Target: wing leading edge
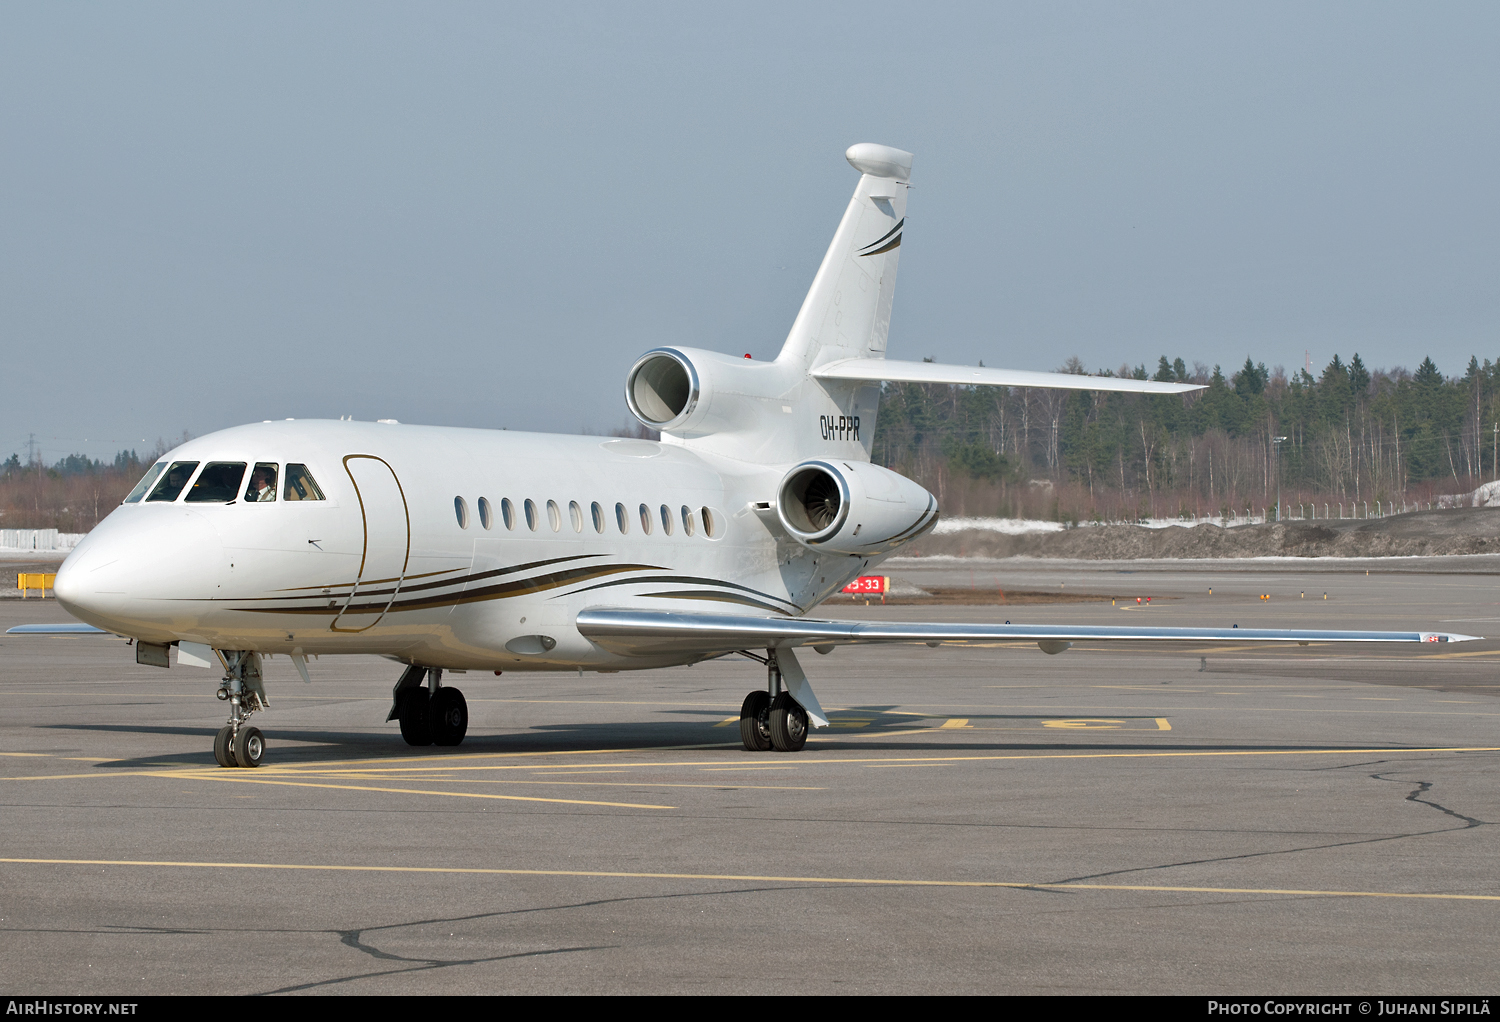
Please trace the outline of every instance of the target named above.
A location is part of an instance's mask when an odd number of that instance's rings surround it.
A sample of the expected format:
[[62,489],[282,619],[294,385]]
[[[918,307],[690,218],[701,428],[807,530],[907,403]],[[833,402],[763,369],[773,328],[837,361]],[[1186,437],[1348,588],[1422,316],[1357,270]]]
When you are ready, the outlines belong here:
[[880,359],[855,358],[831,362],[811,371],[814,377],[824,379],[929,383],[1124,392],[1165,395],[1187,393],[1204,389],[1202,385],[1160,382],[1117,377],[1107,377],[1014,370]]
[[1127,641],[1346,642],[1391,642],[1436,643],[1470,641],[1481,637],[1442,632],[1287,629],[1137,627],[1108,626],[957,624],[898,622],[868,622],[699,615],[639,610],[606,608],[581,611],[576,620],[580,633],[611,652],[634,655],[681,653],[717,654],[742,649],[853,644],[914,642],[964,644],[1000,641],[1036,641],[1045,652],[1060,653],[1073,641]]

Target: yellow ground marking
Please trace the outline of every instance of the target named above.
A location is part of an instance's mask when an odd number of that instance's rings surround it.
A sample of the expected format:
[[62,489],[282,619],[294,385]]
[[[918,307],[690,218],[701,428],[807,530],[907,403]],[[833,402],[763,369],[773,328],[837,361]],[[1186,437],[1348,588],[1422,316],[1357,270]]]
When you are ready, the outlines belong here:
[[[1325,755],[1344,755],[1500,752],[1500,746],[1492,747],[1411,747],[1257,750],[1063,753],[960,755],[886,758],[818,756],[805,757],[796,765],[771,765],[725,766],[716,761],[650,762],[626,764],[631,769],[697,768],[725,771],[775,769],[798,769],[802,767],[937,762],[978,762],[1047,760],[1178,758]],[[296,776],[306,776],[283,768],[263,767],[255,772],[212,768],[190,767],[153,770],[98,771],[89,773],[1,777],[0,780],[26,781],[143,776],[183,780],[235,780],[298,786],[298,782],[273,780],[282,771]],[[529,763],[456,768],[466,770],[536,770]],[[401,791],[401,789],[353,788],[357,790]],[[462,793],[420,791],[416,794],[458,794]],[[308,787],[341,787],[337,785],[301,784]],[[578,804],[622,805],[615,803],[583,802]],[[678,808],[663,806],[629,806],[643,808]],[[619,764],[593,764],[600,766],[615,766]],[[548,799],[536,799],[540,801],[565,801]]]
[[[562,776],[577,776],[585,774],[610,774],[627,772],[626,768],[618,767],[613,767],[606,769],[570,769]],[[538,773],[547,768],[537,768]]]
[[732,716],[712,725],[715,727],[722,727],[729,726],[738,722],[740,718],[736,716]]
[[965,718],[950,718],[941,725],[939,729],[952,729],[965,728],[969,727],[969,719]]
[[830,727],[838,729],[855,729],[864,727],[875,722],[869,719],[847,719],[845,720],[830,720]]
[[1395,899],[1500,902],[1500,895],[1343,890],[1221,887],[1171,885],[1059,883],[979,880],[950,880],[780,875],[644,872],[461,867],[271,863],[199,861],[24,858],[3,857],[0,863],[23,865],[72,865],[201,869],[253,869],[295,871],[566,877],[612,879],[682,880],[916,887],[980,888],[1263,895],[1270,896],[1389,898]]
[[1500,651],[1490,650],[1483,650],[1481,651],[1468,651],[1434,654],[1419,655],[1417,658],[1422,659],[1441,659],[1462,658],[1484,656],[1495,656],[1500,655]]
[[752,785],[729,782],[697,784],[693,783],[643,781],[629,782],[609,782],[534,780],[470,778],[465,783],[484,784],[513,784],[563,786],[614,786],[638,788],[689,788],[722,789],[729,786],[737,790],[782,790],[807,791],[828,790],[821,786],[786,786]]
[[21,752],[0,752],[0,756],[21,757],[34,757],[49,758],[49,754]]
[[243,770],[225,770],[216,772],[195,774],[195,779],[313,788],[453,797],[610,807],[667,810],[679,807],[651,804],[640,804],[483,793],[399,788],[280,780]]
[[700,768],[706,772],[722,771],[727,772],[752,771],[779,770],[795,770],[800,768],[796,765],[774,766],[705,766]]
[[1167,718],[1159,717],[1155,718],[1159,731],[1168,731],[1172,730],[1171,726]]
[[1116,729],[1126,721],[1120,719],[1075,718],[1071,719],[1046,720],[1041,725],[1047,728],[1070,729]]

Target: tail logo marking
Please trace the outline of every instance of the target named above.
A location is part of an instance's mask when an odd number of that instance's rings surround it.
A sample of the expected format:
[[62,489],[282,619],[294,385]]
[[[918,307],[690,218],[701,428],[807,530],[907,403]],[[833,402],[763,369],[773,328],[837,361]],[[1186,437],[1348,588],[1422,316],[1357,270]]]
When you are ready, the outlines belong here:
[[892,229],[880,238],[870,243],[858,252],[858,256],[863,257],[881,254],[900,246],[902,238],[902,230],[904,226],[905,218],[902,218]]

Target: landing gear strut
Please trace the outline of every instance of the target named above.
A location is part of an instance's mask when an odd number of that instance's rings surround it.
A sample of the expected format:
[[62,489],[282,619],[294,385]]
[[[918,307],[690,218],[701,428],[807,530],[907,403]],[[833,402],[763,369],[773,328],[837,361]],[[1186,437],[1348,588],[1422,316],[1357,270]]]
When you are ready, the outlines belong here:
[[459,689],[441,686],[441,669],[410,666],[393,687],[393,704],[387,720],[398,719],[403,739],[410,745],[420,747],[429,745],[458,746],[467,732],[468,716],[466,701]]
[[246,723],[250,715],[270,706],[264,690],[259,653],[251,651],[218,650],[226,672],[216,697],[230,703],[230,719],[216,734],[214,745],[215,760],[222,767],[259,767],[265,752],[265,740],[261,730]]
[[745,654],[766,664],[768,673],[767,690],[750,692],[741,707],[740,730],[743,745],[747,751],[761,752],[773,749],[780,752],[798,752],[805,746],[809,728],[807,712],[784,690],[782,675],[778,664],[776,650],[768,649],[764,659],[752,654]]

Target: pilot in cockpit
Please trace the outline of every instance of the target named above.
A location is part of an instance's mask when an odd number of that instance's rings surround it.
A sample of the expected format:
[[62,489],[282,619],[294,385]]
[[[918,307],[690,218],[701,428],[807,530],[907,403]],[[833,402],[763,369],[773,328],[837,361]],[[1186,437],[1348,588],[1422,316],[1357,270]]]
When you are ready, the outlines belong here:
[[245,495],[245,501],[250,502],[264,502],[276,500],[277,466],[273,463],[257,463]]

